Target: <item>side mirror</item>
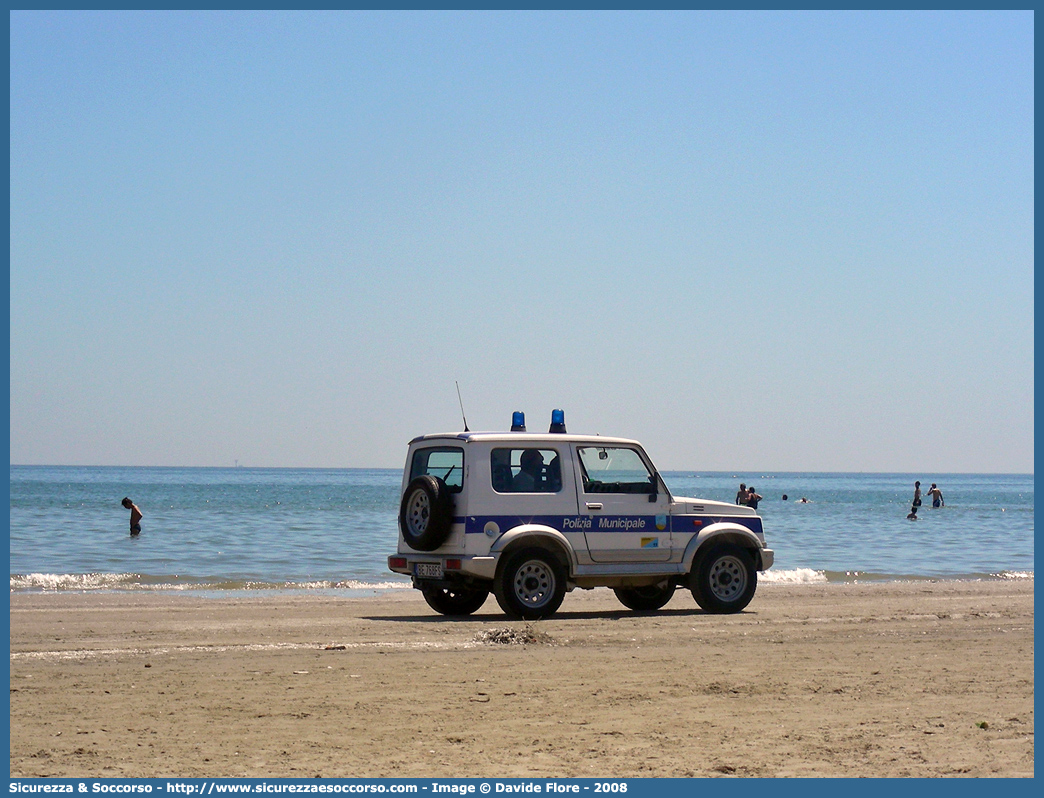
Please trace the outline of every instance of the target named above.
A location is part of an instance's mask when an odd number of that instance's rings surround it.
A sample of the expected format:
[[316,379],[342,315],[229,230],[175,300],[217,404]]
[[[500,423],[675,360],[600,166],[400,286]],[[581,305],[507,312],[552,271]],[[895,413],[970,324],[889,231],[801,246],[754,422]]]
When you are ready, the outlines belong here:
[[649,477],[650,485],[650,490],[648,500],[651,503],[656,502],[658,497],[657,485],[658,479],[658,474],[654,473]]

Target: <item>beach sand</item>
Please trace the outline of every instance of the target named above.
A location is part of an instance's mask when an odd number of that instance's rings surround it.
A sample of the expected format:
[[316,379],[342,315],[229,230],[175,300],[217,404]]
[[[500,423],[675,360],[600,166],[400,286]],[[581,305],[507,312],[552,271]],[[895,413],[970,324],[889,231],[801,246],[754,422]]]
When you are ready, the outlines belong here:
[[578,777],[1033,776],[1033,581],[1026,581],[761,586],[746,612],[725,616],[704,614],[684,590],[660,613],[641,615],[625,611],[608,589],[572,592],[554,619],[533,623],[507,621],[491,597],[479,613],[465,620],[437,617],[413,589],[354,599],[325,596],[249,596],[213,599],[164,594],[11,594],[11,777]]

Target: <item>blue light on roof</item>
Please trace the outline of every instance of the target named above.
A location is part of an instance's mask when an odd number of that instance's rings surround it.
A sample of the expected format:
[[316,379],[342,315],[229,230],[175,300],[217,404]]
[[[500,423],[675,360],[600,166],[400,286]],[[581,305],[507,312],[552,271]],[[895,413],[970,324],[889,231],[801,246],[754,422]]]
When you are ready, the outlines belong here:
[[524,413],[521,411],[514,411],[512,418],[511,432],[526,432],[525,419]]
[[551,416],[551,424],[549,429],[549,433],[566,433],[566,428],[564,418],[564,411],[561,409],[553,409]]

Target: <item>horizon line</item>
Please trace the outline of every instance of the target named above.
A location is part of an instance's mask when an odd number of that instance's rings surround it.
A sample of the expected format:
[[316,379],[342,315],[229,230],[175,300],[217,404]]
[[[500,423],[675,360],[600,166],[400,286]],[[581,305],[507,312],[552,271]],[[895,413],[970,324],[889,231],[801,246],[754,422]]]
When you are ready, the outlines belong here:
[[[914,476],[924,473],[933,473],[937,475],[972,476],[1036,476],[1034,471],[934,471],[926,469],[920,471],[828,470],[708,469],[704,470],[690,469],[660,469],[660,473],[675,474],[692,473],[695,477],[701,474],[728,475],[737,478],[746,478],[751,474],[761,475],[761,479],[774,474],[860,474]],[[233,465],[219,466],[175,465],[111,465],[10,463],[10,468],[70,468],[175,469],[224,470],[314,470],[318,471],[373,470],[401,471],[402,467],[364,466],[261,466]]]

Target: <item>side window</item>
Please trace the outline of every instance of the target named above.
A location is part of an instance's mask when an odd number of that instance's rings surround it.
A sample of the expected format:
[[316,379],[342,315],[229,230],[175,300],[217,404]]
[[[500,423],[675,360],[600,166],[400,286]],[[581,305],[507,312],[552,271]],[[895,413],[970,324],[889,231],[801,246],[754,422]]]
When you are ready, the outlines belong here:
[[577,447],[582,471],[582,479],[585,493],[651,494],[654,489],[653,476],[636,449],[618,447]]
[[413,461],[411,465],[410,480],[422,475],[429,475],[437,477],[443,480],[451,492],[456,493],[461,492],[463,485],[463,476],[464,454],[463,449],[455,447],[433,447],[416,450],[413,456]]
[[543,492],[558,493],[562,487],[560,461],[557,451],[549,449],[527,448],[498,448],[491,451],[491,475],[493,490],[502,493],[520,492],[524,493]]

